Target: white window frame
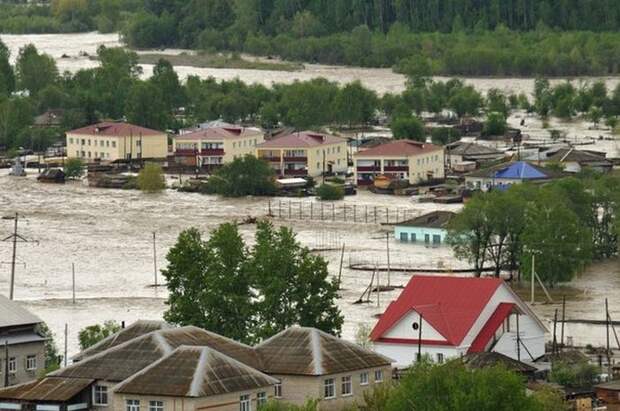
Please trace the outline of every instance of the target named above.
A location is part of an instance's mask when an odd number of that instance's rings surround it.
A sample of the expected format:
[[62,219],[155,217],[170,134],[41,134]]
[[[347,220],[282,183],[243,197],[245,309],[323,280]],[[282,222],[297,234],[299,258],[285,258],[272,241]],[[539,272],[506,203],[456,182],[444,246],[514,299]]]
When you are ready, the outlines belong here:
[[258,392],[256,397],[257,409],[266,404],[268,400],[267,393],[263,391],[264,392]]
[[33,371],[37,369],[37,359],[36,355],[28,355],[26,358],[26,367],[25,367],[27,371]]
[[149,411],[164,411],[164,402],[159,400],[153,400],[149,401]]
[[239,405],[240,403],[239,407],[240,411],[251,411],[251,398],[250,394],[245,394],[240,396]]
[[368,372],[364,372],[360,373],[360,385],[363,386],[368,385],[369,383],[369,376]]
[[279,383],[274,386],[274,397],[278,399],[281,398],[282,398],[282,385],[283,384]]
[[375,383],[379,383],[383,382],[383,370],[376,370],[374,371]]
[[126,411],[140,411],[140,400],[132,399],[126,399],[125,404]]
[[336,398],[335,379],[333,378],[329,378],[324,380],[324,387],[323,398],[326,399],[331,399]]
[[436,355],[437,363],[439,364],[443,364],[444,362],[444,354],[442,353],[437,353]]
[[[109,406],[108,387],[106,386],[98,385],[94,385],[93,388],[93,405],[98,406]],[[105,402],[100,401],[105,395]],[[99,394],[100,398],[97,398]]]
[[17,371],[17,362],[16,357],[10,357],[8,360],[8,373],[11,374],[15,374]]
[[352,378],[349,374],[349,376],[343,376],[341,379],[341,394],[343,397],[348,396],[353,396],[353,391]]

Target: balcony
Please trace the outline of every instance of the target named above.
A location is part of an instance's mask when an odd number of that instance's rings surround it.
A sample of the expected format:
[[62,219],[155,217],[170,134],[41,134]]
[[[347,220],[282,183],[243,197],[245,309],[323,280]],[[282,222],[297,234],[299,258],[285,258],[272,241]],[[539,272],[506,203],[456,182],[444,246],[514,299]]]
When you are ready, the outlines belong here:
[[358,166],[357,169],[358,172],[380,172],[381,170],[379,166]]
[[181,149],[177,148],[175,151],[175,155],[196,155],[197,153],[198,152],[194,149]]
[[280,163],[280,157],[264,156],[260,156],[259,158],[265,161],[275,163]]
[[409,171],[409,167],[407,166],[384,166],[384,171],[387,172],[407,172]]
[[200,152],[201,155],[216,156],[223,156],[224,154],[224,150],[222,149],[202,149]]
[[307,163],[307,157],[292,157],[286,156],[283,158],[284,162],[305,163]]
[[284,171],[284,175],[287,176],[306,176],[307,174],[307,170],[305,169],[285,169]]

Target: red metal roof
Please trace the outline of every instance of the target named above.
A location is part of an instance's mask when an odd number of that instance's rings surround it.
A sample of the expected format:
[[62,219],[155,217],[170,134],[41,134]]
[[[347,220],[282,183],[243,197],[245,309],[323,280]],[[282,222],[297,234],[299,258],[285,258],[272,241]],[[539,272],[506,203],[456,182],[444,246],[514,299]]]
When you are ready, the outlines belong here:
[[296,132],[269,140],[257,146],[259,148],[303,148],[314,147],[324,145],[343,143],[347,141],[345,139],[334,136],[328,134],[324,134],[312,131],[303,131],[301,132]]
[[166,132],[155,130],[124,122],[102,122],[66,132],[68,134],[91,135],[95,136],[97,135],[113,137],[120,136],[140,136],[144,137],[153,136],[160,136]]
[[193,132],[176,136],[176,140],[207,140],[220,141],[228,139],[244,138],[249,136],[262,134],[261,130],[254,128],[246,128],[233,126],[231,127],[217,127],[197,130]]
[[382,339],[383,335],[393,327],[402,318],[411,311],[415,311],[438,332],[442,335],[451,346],[459,346],[503,280],[492,278],[486,278],[434,276],[413,276],[397,300],[391,303],[378,321],[370,335],[371,340],[376,341]]
[[355,157],[380,157],[389,156],[406,157],[441,150],[442,147],[427,143],[410,140],[396,140],[365,150],[359,152],[355,154]]
[[515,303],[500,303],[496,309],[473,342],[467,353],[476,353],[485,351],[486,346],[502,323],[508,317],[515,307]]

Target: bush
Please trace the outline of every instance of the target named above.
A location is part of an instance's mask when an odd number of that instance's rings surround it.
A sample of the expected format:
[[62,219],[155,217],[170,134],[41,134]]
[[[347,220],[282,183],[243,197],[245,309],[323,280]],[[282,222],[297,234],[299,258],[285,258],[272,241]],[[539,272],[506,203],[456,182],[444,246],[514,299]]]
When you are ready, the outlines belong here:
[[274,172],[271,168],[268,163],[251,155],[246,155],[245,157],[236,159],[217,170],[216,173],[209,178],[207,191],[229,197],[238,197],[250,195],[259,196],[265,196],[274,195],[276,191],[276,187],[274,181]]
[[319,199],[325,201],[340,200],[344,198],[344,189],[339,186],[324,183],[317,188],[317,195]]
[[75,179],[79,178],[83,175],[84,171],[84,164],[82,160],[78,158],[71,158],[66,161],[64,168],[64,171],[66,178]]
[[419,141],[424,141],[425,137],[425,133],[424,126],[421,120],[412,116],[407,117],[400,117],[393,120],[391,124],[391,128],[393,135],[394,139],[409,139]]
[[501,136],[505,134],[506,130],[506,119],[503,114],[497,112],[489,113],[483,129],[483,135],[488,136]]
[[162,191],[166,186],[162,168],[158,165],[153,163],[147,163],[144,168],[140,171],[137,181],[139,189],[144,192],[151,193],[156,193]]

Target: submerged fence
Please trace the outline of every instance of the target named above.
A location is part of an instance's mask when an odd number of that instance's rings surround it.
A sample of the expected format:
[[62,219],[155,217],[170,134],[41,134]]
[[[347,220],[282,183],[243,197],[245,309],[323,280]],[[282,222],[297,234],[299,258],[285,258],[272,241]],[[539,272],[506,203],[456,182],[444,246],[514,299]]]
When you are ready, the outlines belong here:
[[341,222],[361,223],[372,224],[392,224],[413,218],[419,215],[419,210],[364,205],[348,204],[341,204],[318,202],[305,202],[297,201],[275,200],[268,203],[268,215],[276,218],[294,220],[307,220]]

